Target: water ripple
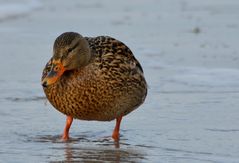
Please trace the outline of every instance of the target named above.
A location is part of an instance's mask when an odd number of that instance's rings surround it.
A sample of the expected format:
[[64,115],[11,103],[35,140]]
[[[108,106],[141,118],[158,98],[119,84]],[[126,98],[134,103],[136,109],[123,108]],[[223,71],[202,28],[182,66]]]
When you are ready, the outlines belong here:
[[35,101],[39,101],[46,100],[46,97],[40,96],[34,96],[32,97],[8,97],[4,98],[5,100],[13,102],[24,102]]
[[212,129],[206,128],[205,130],[216,132],[239,132],[239,129]]

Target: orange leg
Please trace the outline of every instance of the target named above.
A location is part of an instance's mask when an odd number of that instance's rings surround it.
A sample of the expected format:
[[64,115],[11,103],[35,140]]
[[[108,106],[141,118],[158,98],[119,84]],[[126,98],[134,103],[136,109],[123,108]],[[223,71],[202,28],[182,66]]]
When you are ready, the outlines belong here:
[[71,125],[73,121],[73,117],[71,116],[67,116],[66,121],[66,123],[62,137],[62,140],[67,141],[69,138],[69,132]]
[[117,118],[116,119],[116,124],[113,132],[112,137],[115,141],[119,141],[120,134],[119,134],[121,119],[122,121],[122,116],[121,116]]

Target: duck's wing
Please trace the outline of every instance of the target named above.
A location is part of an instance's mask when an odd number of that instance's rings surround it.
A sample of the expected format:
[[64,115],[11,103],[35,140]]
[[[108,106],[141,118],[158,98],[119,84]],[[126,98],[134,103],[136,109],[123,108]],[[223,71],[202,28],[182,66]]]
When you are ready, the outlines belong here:
[[123,71],[124,69],[127,71],[135,71],[136,69],[142,73],[143,73],[143,69],[138,61],[134,56],[132,52],[125,44],[118,40],[108,36],[100,36],[96,37],[85,37],[88,42],[91,49],[95,54],[98,62],[103,67],[108,65],[108,66],[112,65],[112,67],[117,67],[121,68],[118,70]]

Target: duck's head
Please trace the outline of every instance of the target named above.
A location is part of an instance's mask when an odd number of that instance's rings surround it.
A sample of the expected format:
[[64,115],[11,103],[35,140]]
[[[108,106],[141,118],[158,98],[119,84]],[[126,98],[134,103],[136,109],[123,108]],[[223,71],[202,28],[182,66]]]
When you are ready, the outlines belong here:
[[57,37],[54,43],[53,49],[52,66],[50,71],[47,75],[42,81],[43,88],[44,87],[46,87],[54,83],[62,76],[65,71],[70,70],[81,68],[89,63],[91,56],[89,45],[85,38],[79,34],[74,32],[66,32]]

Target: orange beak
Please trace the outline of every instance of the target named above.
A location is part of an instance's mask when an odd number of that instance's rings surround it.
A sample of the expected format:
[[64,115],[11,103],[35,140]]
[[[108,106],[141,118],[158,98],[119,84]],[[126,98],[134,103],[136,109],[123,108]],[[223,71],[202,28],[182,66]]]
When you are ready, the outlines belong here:
[[54,83],[61,77],[65,70],[65,68],[64,67],[60,61],[57,61],[53,60],[52,65],[52,67],[50,71],[44,79],[43,78],[42,85],[44,87],[46,87]]

